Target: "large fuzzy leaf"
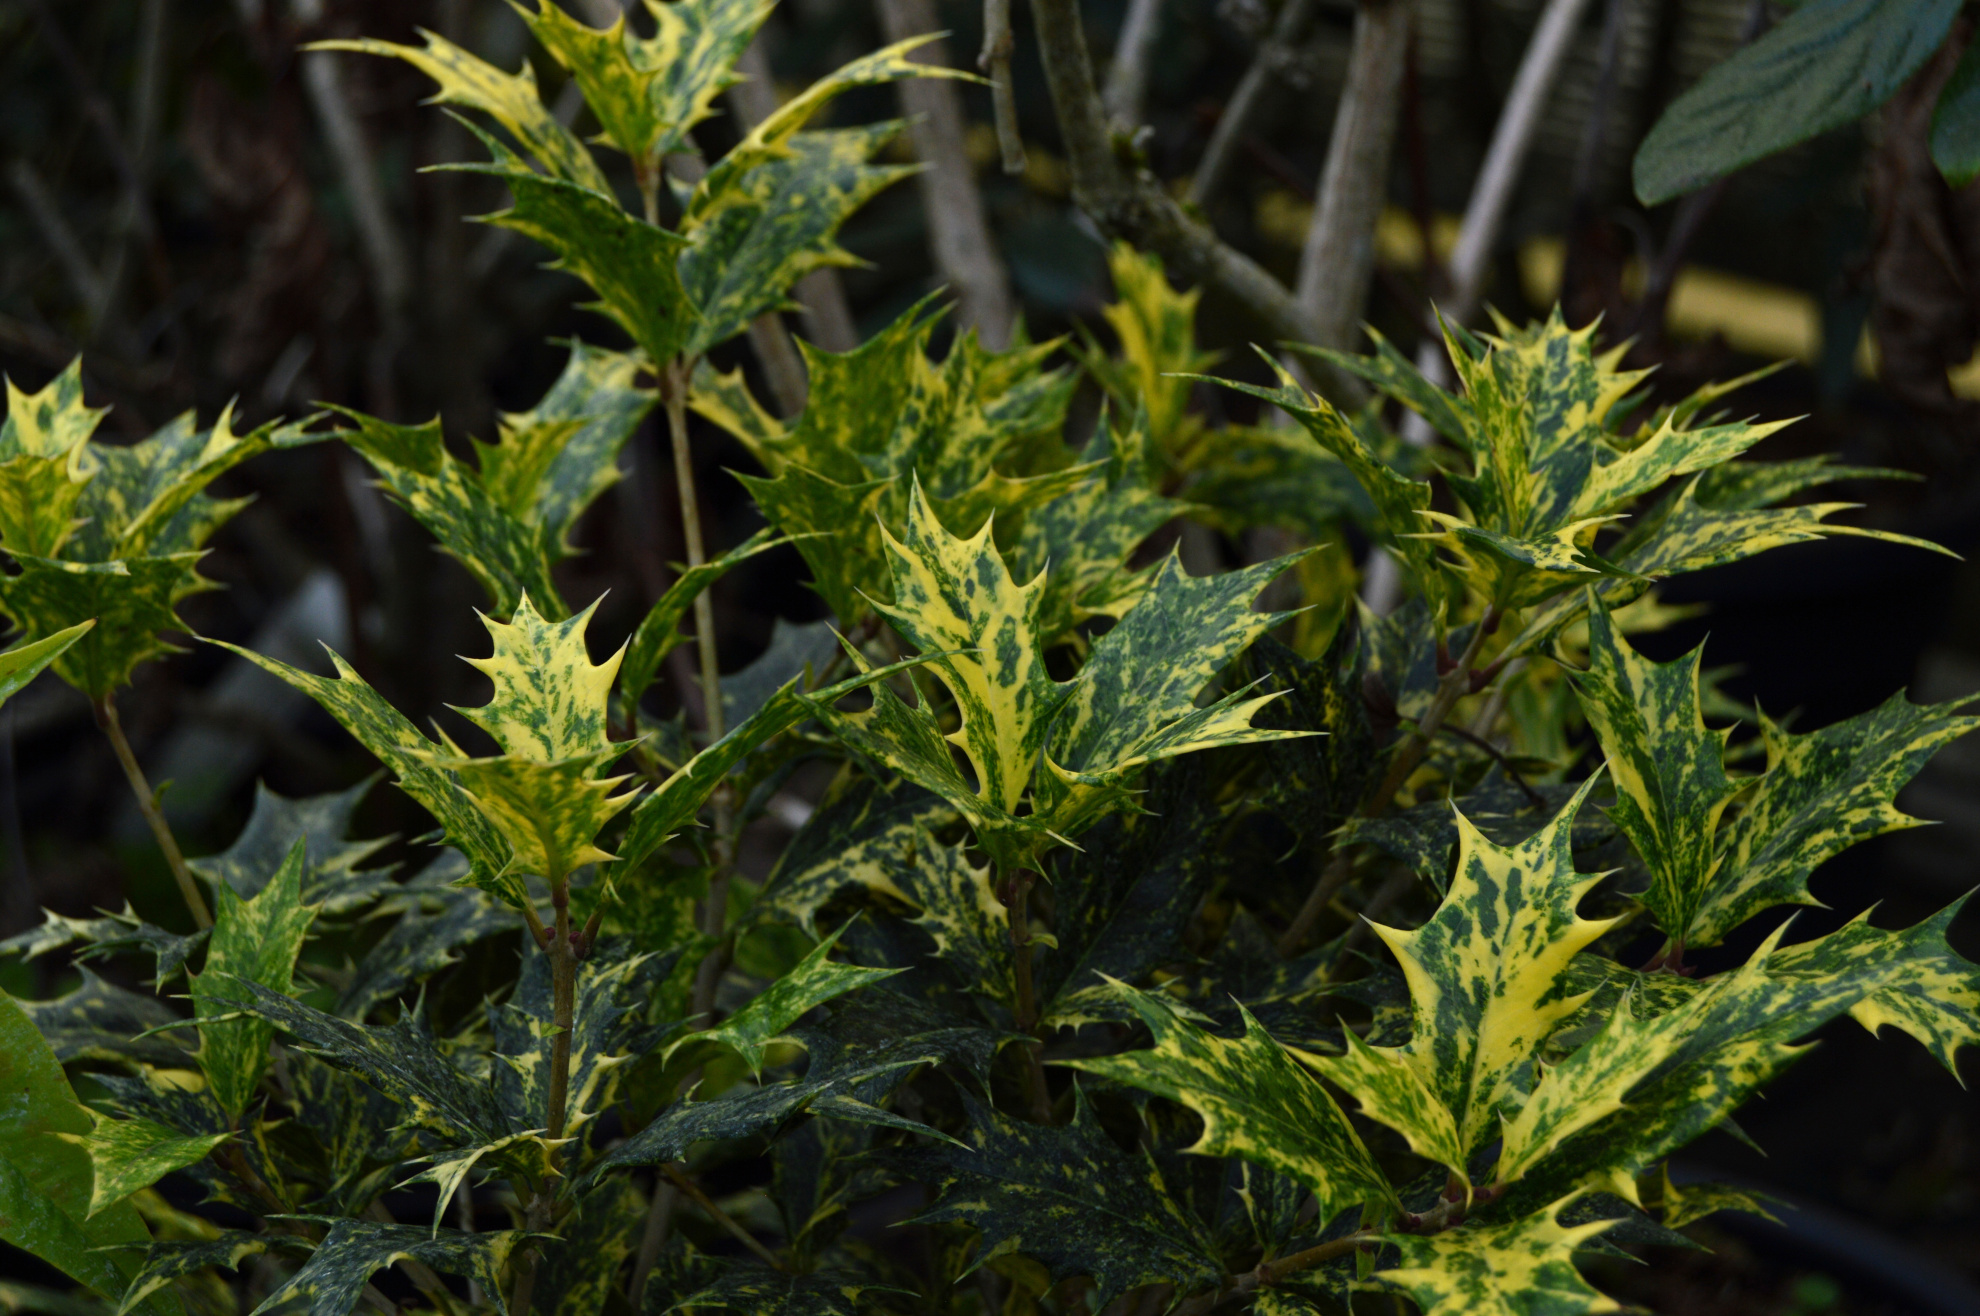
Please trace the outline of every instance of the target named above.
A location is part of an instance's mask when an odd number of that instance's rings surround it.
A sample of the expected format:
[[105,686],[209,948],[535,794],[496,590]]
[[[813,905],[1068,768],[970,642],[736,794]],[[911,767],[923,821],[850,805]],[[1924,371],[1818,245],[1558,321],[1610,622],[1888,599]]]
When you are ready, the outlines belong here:
[[[92,1132],[93,1118],[76,1100],[58,1061],[14,999],[0,992],[0,1239],[36,1256],[112,1301],[122,1295],[130,1269],[117,1248],[148,1243],[150,1234],[129,1203],[118,1203],[90,1217],[93,1175],[90,1155],[77,1141]],[[177,1304],[155,1304],[162,1316]]]
[[1640,897],[1666,933],[1681,946],[1688,940],[1693,918],[1707,897],[1719,862],[1718,826],[1722,812],[1742,787],[1725,772],[1725,750],[1730,731],[1708,731],[1702,717],[1699,676],[1703,644],[1684,657],[1661,665],[1642,658],[1623,640],[1607,610],[1593,600],[1588,619],[1590,667],[1574,681],[1579,704],[1603,748],[1618,797],[1609,814],[1651,871],[1651,885]]
[[1895,807],[1894,797],[1941,747],[1980,725],[1980,717],[1957,715],[1962,700],[1940,705],[1916,705],[1898,693],[1874,710],[1806,734],[1794,735],[1763,719],[1762,729],[1767,751],[1767,771],[1736,819],[1724,830],[1718,880],[1699,907],[1692,930],[1693,944],[1710,945],[1752,916],[1777,904],[1818,904],[1808,890],[1808,877],[1822,862],[1860,841],[1921,823]]
[[1561,1224],[1558,1218],[1571,1199],[1563,1199],[1525,1217],[1500,1224],[1470,1224],[1427,1237],[1394,1234],[1387,1241],[1401,1253],[1398,1267],[1376,1272],[1369,1286],[1408,1294],[1425,1316],[1571,1316],[1620,1310],[1619,1305],[1590,1286],[1575,1267],[1572,1255],[1615,1226],[1612,1219],[1571,1226]]
[[1858,119],[1882,104],[1938,50],[1961,7],[1957,0],[1918,0],[1896,5],[1880,0],[1812,0],[1714,67],[1671,103],[1638,149],[1633,168],[1637,197],[1646,205],[1656,205],[1703,186],[1750,163]]
[[1411,994],[1412,1038],[1402,1048],[1370,1047],[1350,1037],[1346,1055],[1311,1062],[1360,1100],[1365,1114],[1402,1132],[1419,1153],[1465,1176],[1471,1151],[1496,1133],[1501,1115],[1516,1110],[1535,1077],[1539,1049],[1555,1026],[1580,1003],[1560,988],[1560,979],[1574,956],[1616,922],[1579,918],[1576,905],[1601,877],[1576,873],[1569,844],[1572,823],[1593,781],[1542,830],[1510,848],[1494,844],[1461,816],[1458,868],[1450,890],[1429,922],[1413,932],[1372,925],[1401,963]]
[[1115,984],[1153,1035],[1154,1048],[1109,1057],[1071,1061],[1073,1067],[1150,1091],[1183,1104],[1203,1118],[1203,1136],[1188,1150],[1202,1155],[1239,1157],[1300,1181],[1315,1193],[1323,1221],[1355,1203],[1393,1201],[1393,1190],[1327,1089],[1303,1070],[1242,1006],[1243,1036],[1236,1040],[1221,1039],[1188,1021],[1169,1000]]
[[289,994],[297,955],[316,911],[301,899],[306,844],[298,839],[277,871],[252,899],[242,900],[229,885],[218,886],[216,919],[203,970],[191,982],[201,1041],[199,1061],[212,1093],[229,1116],[237,1119],[245,1112],[266,1067],[274,1028],[262,1019],[240,1016],[236,1003],[239,982],[250,981],[275,993]]
[[964,1094],[970,1124],[969,1147],[937,1145],[893,1153],[889,1159],[911,1178],[930,1186],[935,1203],[918,1218],[925,1222],[954,1221],[970,1225],[980,1233],[975,1265],[1014,1248],[1041,1262],[1055,1280],[1081,1274],[1093,1278],[1096,1310],[1124,1290],[1146,1283],[1175,1283],[1180,1290],[1217,1280],[1222,1270],[1201,1226],[1169,1192],[1147,1153],[1123,1154],[1102,1130],[1083,1097],[1077,1097],[1072,1123],[1061,1127],[1018,1123]]

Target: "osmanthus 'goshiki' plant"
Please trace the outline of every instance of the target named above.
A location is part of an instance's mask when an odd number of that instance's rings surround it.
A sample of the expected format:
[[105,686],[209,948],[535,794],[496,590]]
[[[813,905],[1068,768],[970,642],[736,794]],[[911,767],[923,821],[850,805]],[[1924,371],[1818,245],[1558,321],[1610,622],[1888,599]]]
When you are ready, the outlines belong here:
[[[852,64],[793,100],[710,166],[682,162],[765,9],[688,0],[597,30],[540,1],[523,16],[630,169],[630,184],[546,109],[536,87],[434,37],[421,49],[353,43],[414,62],[475,122],[515,203],[495,219],[547,244],[631,339],[625,350],[578,344],[551,392],[463,461],[427,426],[340,412],[335,433],[488,592],[487,701],[422,729],[338,657],[329,676],[246,655],[319,701],[435,819],[430,860],[401,873],[348,830],[370,782],[304,801],[263,792],[231,848],[184,863],[192,933],[122,914],[50,918],[9,949],[77,957],[82,985],[50,1001],[0,1001],[0,1056],[20,1117],[0,1126],[0,1236],[64,1271],[106,1311],[640,1313],[1333,1312],[1369,1289],[1442,1313],[1609,1311],[1576,1255],[1673,1243],[1702,1214],[1757,1204],[1733,1189],[1671,1186],[1664,1164],[1792,1061],[1801,1039],[1841,1015],[1913,1035],[1950,1069],[1980,1027],[1980,972],[1945,941],[1957,905],[1907,930],[1859,919],[1814,939],[1781,922],[1740,962],[1715,947],[1781,907],[1814,903],[1809,876],[1840,849],[1911,822],[1891,801],[1931,754],[1977,719],[1902,699],[1834,726],[1792,733],[1706,684],[1699,655],[1653,663],[1628,638],[1665,620],[1658,580],[1829,533],[1837,504],[1786,501],[1823,481],[1887,473],[1741,458],[1771,427],[1709,415],[1726,388],[1651,408],[1640,379],[1560,320],[1448,336],[1459,388],[1434,388],[1393,348],[1332,360],[1429,419],[1448,445],[1416,455],[1388,433],[1380,406],[1345,414],[1285,376],[1259,393],[1297,426],[1221,429],[1191,410],[1195,303],[1134,252],[1115,251],[1117,346],[1060,366],[1057,341],[990,352],[966,334],[932,360],[936,315],[919,305],[846,354],[802,347],[808,400],[780,417],[704,354],[783,302],[849,211],[898,172],[866,164],[889,129],[803,128],[840,89],[915,73],[900,46]],[[50,663],[102,706],[173,621],[201,542],[231,508],[198,490],[230,462],[322,431],[175,428],[130,449],[98,446],[74,370],[39,395],[12,393],[0,469],[1,601],[29,639],[0,657],[0,695]],[[682,480],[691,563],[609,657],[552,572],[656,400],[684,458],[691,411],[742,441],[765,530],[711,557]],[[1181,518],[1337,540],[1349,522],[1401,561],[1409,596],[1387,616],[1359,610],[1339,547],[1193,576],[1162,532]],[[833,619],[789,626],[743,671],[717,670],[707,587],[738,562],[791,541]],[[691,611],[702,659],[697,717],[663,722],[645,703]],[[92,961],[150,956],[154,994],[118,987]],[[1108,400],[1090,434],[1069,419],[1082,365]],[[767,875],[737,871],[739,841],[782,841]]]

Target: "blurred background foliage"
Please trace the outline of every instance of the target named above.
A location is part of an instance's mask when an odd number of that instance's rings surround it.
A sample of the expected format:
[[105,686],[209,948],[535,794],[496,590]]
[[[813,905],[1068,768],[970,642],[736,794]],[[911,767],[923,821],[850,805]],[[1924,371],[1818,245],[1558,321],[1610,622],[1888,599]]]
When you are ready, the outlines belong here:
[[[460,126],[419,106],[430,85],[400,62],[298,53],[304,40],[363,35],[408,42],[424,26],[510,69],[531,58],[548,101],[573,114],[580,103],[498,0],[8,0],[0,19],[0,365],[22,388],[37,388],[81,350],[90,402],[113,406],[103,433],[137,439],[188,408],[207,421],[232,398],[246,423],[338,402],[404,422],[440,414],[459,449],[537,399],[562,365],[561,338],[615,339],[527,240],[461,220],[503,204],[489,179],[421,168],[474,154]],[[1792,364],[1736,399],[1741,412],[1810,417],[1767,443],[1768,458],[1825,452],[1926,477],[1864,490],[1869,523],[1930,537],[1971,555],[1980,533],[1980,187],[1948,188],[1929,158],[1930,111],[1951,62],[1936,59],[1878,113],[1761,162],[1686,200],[1645,210],[1630,191],[1630,158],[1671,99],[1790,6],[1743,0],[1595,0],[1586,7],[1492,256],[1484,298],[1517,321],[1561,301],[1576,324],[1596,315],[1671,394],[1784,357]],[[230,588],[187,601],[196,630],[298,663],[329,642],[401,709],[478,702],[474,672],[447,656],[480,646],[470,579],[374,489],[354,454],[329,444],[269,455],[226,477],[219,491],[258,499],[217,537],[204,572]],[[1708,662],[1737,668],[1726,689],[1815,726],[1869,707],[1899,685],[1936,700],[1980,689],[1980,571],[1839,539],[1705,574],[1665,601],[1712,605],[1654,641],[1664,658],[1713,633]],[[1237,85],[1263,52],[1267,90],[1201,211],[1224,239],[1291,283],[1348,62],[1353,3],[1315,0],[1289,25],[1267,0],[1163,0],[1141,131],[1131,142],[1158,179],[1182,196]],[[1923,1051],[1862,1066],[1864,1041],[1848,1031],[1797,1070],[1748,1127],[1775,1152],[1770,1178],[1884,1223],[1980,1275],[1980,1111],[1936,1081]],[[1473,182],[1541,8],[1540,0],[1418,0],[1368,319],[1407,351],[1419,340]],[[83,699],[45,678],[0,715],[0,936],[28,927],[43,904],[72,915],[125,902],[167,926],[184,915]],[[316,708],[207,645],[142,669],[123,715],[190,853],[221,850],[244,822],[257,779],[292,797],[351,785],[370,765]],[[1084,329],[1109,342],[1106,246],[1076,207],[1035,47],[1021,6],[1013,77],[1027,158],[1022,175],[1001,172],[986,89],[964,87],[967,146],[1011,291],[1035,340]],[[682,551],[664,439],[650,419],[628,449],[628,475],[579,529],[584,554],[560,568],[570,598],[609,593],[592,634],[616,643],[667,582]],[[1882,895],[1912,919],[1980,880],[1980,747],[1943,754],[1903,807],[1950,823],[1851,850],[1837,920]],[[841,277],[862,338],[939,286],[920,189],[888,190],[849,223],[842,241],[867,264]],[[872,0],[787,0],[769,20],[763,49],[786,92],[883,42]],[[823,615],[789,548],[753,559],[714,590],[725,669],[737,670],[769,645],[775,623]],[[750,469],[746,453],[708,429],[697,441],[715,548],[736,544],[758,527],[728,468]],[[1242,347],[1271,333],[1213,291],[1199,314],[1201,345],[1237,375],[1262,369]],[[356,833],[417,835],[425,819],[395,791],[365,801]],[[834,121],[866,122],[903,113],[893,90],[873,87],[845,97]],[[1125,0],[1088,0],[1084,19],[1101,62],[1125,19]],[[956,55],[981,44],[979,8],[935,0]],[[1274,549],[1256,533],[1194,545],[1227,566]],[[1207,422],[1251,422],[1228,392],[1197,391]],[[719,116],[699,131],[711,153],[733,141],[735,119]],[[747,343],[738,339],[715,364],[744,366],[767,398]],[[7,961],[4,975],[67,974],[57,963]],[[570,1],[591,22],[608,21],[617,0]]]

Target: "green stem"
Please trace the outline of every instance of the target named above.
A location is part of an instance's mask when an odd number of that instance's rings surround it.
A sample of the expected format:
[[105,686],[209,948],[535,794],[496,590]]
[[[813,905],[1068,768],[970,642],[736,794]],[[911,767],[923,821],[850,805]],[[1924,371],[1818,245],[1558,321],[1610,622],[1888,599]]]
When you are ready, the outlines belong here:
[[[534,1185],[526,1213],[525,1229],[538,1234],[551,1225],[554,1197],[544,1185],[560,1176],[562,1149],[554,1143],[563,1138],[567,1123],[571,1035],[574,1024],[574,1002],[577,955],[571,931],[568,875],[550,876],[554,923],[546,929],[533,909],[525,909],[531,931],[551,959],[553,987],[553,1033],[545,1135],[552,1144],[546,1151],[547,1172],[542,1183]],[[518,1262],[510,1304],[510,1316],[528,1316],[534,1293],[539,1257],[534,1246]]]
[[771,1250],[718,1206],[693,1180],[681,1165],[667,1162],[660,1167],[671,1184],[701,1207],[703,1211],[774,1270],[786,1271],[787,1267]]
[[[1357,811],[1360,816],[1375,817],[1385,811],[1423,758],[1429,744],[1462,697],[1471,692],[1473,666],[1487,636],[1497,628],[1500,612],[1495,604],[1486,609],[1461,657],[1445,672],[1429,707],[1394,755],[1382,780]],[[1345,847],[1338,847],[1279,943],[1280,954],[1290,956],[1304,944],[1332,898],[1351,876],[1354,861]]]
[[1046,1124],[1052,1123],[1052,1108],[1042,1062],[1042,1045],[1034,1036],[1040,1020],[1032,972],[1028,896],[1036,875],[1022,868],[1008,880],[1007,919],[1013,959],[1017,1027],[1030,1038],[1020,1048],[1024,1057],[1027,1096],[1034,1122]]
[[1280,1282],[1289,1275],[1347,1254],[1366,1244],[1378,1242],[1382,1236],[1378,1231],[1362,1230],[1285,1257],[1261,1263],[1251,1271],[1228,1277],[1221,1288],[1187,1300],[1172,1309],[1171,1316],[1201,1316],[1228,1301],[1248,1295],[1261,1288]]
[[164,855],[197,927],[207,929],[213,927],[213,918],[160,808],[155,793],[147,780],[123,731],[112,696],[105,695],[94,703],[97,721],[110,740],[143,815]]

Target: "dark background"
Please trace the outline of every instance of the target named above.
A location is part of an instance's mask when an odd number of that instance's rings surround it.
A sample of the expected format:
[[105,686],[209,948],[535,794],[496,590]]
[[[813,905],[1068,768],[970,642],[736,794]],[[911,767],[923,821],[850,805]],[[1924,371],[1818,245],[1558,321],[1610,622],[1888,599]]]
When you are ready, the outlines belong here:
[[[22,388],[37,388],[81,350],[90,402],[113,406],[102,435],[132,441],[189,407],[206,423],[229,400],[249,423],[335,401],[404,421],[441,414],[453,439],[490,435],[497,412],[529,407],[562,365],[558,337],[616,338],[527,242],[460,220],[502,204],[481,178],[419,169],[471,154],[465,132],[420,103],[431,85],[397,62],[344,56],[342,79],[408,268],[408,293],[390,306],[297,63],[300,40],[356,33],[408,41],[425,25],[510,68],[528,54],[520,21],[496,0],[75,0],[9,0],[0,24],[0,366]],[[1668,242],[1676,206],[1644,212],[1627,189],[1629,154],[1664,103],[1738,43],[1748,0],[1597,0],[1519,186],[1488,298],[1516,319],[1530,314],[1518,253],[1535,236],[1566,240],[1570,318],[1603,312],[1670,393],[1761,364],[1721,339],[1676,335],[1633,301],[1628,263],[1688,260],[1813,299],[1825,348],[1735,399],[1741,412],[1808,418],[1767,443],[1763,457],[1825,452],[1917,473],[1916,482],[1849,488],[1863,520],[1972,552],[1980,538],[1980,404],[1947,392],[1943,367],[1970,359],[1980,298],[1980,195],[1950,196],[1918,159],[1917,125],[1892,111],[1751,168],[1725,186],[1685,250]],[[191,627],[298,661],[328,638],[393,702],[416,716],[477,698],[475,673],[449,656],[481,647],[469,578],[373,490],[352,453],[324,445],[257,459],[219,488],[258,500],[217,537],[204,572],[225,589],[187,601]],[[1806,729],[1864,710],[1909,684],[1916,698],[1947,699],[1980,689],[1980,572],[1955,560],[1845,539],[1781,551],[1671,586],[1666,599],[1709,605],[1647,647],[1667,658],[1709,636],[1707,666],[1736,668],[1725,688]],[[1846,1021],[1741,1121],[1769,1158],[1716,1134],[1693,1157],[1818,1203],[1980,1280],[1980,1106],[1906,1037],[1874,1042]],[[167,926],[184,916],[82,698],[46,678],[0,712],[0,936],[26,928],[43,905],[72,915],[125,902]],[[291,796],[351,785],[372,766],[314,707],[249,680],[221,650],[197,645],[142,670],[120,706],[190,854],[223,848],[243,821],[256,778]],[[1539,6],[1536,0],[1423,0],[1390,201],[1419,217],[1459,213]],[[1015,78],[1032,169],[1009,179],[990,165],[987,94],[966,88],[988,210],[1035,338],[1092,324],[1109,294],[1102,246],[1068,200],[1049,106],[1021,7]],[[1331,2],[1299,47],[1209,214],[1222,235],[1291,281],[1299,236],[1279,218],[1311,198],[1344,65],[1352,6]],[[1980,745],[1947,750],[1903,801],[1944,826],[1862,845],[1816,878],[1822,929],[1881,900],[1892,924],[1925,915],[1980,881]],[[591,634],[615,646],[683,557],[663,440],[650,421],[629,447],[628,477],[585,521],[565,593],[579,601],[610,591]],[[1186,177],[1271,16],[1265,0],[1169,0],[1149,102],[1150,164],[1165,180]],[[1668,1311],[1924,1310],[1864,1283],[1857,1263],[1729,1237],[1640,1298]],[[843,243],[868,264],[843,276],[863,335],[935,287],[918,191],[900,185],[852,220]],[[765,29],[778,81],[799,85],[881,42],[864,0],[789,0]],[[821,614],[789,550],[761,557],[715,590],[725,667],[741,666],[767,643],[773,621]],[[1401,344],[1415,340],[1437,270],[1383,267],[1368,316]],[[722,469],[748,460],[707,433],[699,454],[718,545],[749,534],[752,512]],[[417,834],[427,824],[403,796],[381,789],[366,804],[359,832]],[[1234,349],[1265,332],[1211,297],[1200,316],[1205,347]],[[71,972],[57,960],[0,968],[9,989],[49,993]],[[981,21],[969,5],[941,4],[953,51],[974,51]],[[896,116],[889,89],[846,96],[838,123]],[[1109,48],[1122,5],[1096,0],[1085,8],[1095,52]],[[1598,83],[1613,88],[1592,168],[1579,169]],[[1884,350],[1880,381],[1851,364],[1866,322]],[[1611,8],[1623,24],[1618,56],[1605,72],[1598,35]],[[720,117],[697,134],[711,156],[734,138]],[[1969,915],[1954,940],[1980,958],[1980,925]],[[547,98],[562,87],[554,66],[537,61]],[[737,344],[718,363],[754,365]]]

